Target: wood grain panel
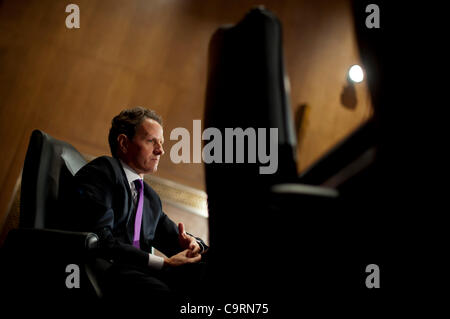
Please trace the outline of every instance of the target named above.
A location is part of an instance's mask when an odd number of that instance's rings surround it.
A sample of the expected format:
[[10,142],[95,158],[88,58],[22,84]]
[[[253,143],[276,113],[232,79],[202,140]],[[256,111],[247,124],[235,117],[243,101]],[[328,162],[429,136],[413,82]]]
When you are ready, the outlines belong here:
[[[250,7],[260,3],[255,1],[145,0],[76,0],[81,12],[81,28],[70,30],[65,27],[65,2],[54,0],[33,0],[25,1],[3,0],[0,4],[0,142],[3,148],[3,154],[0,164],[0,228],[4,220],[15,182],[20,173],[30,133],[35,128],[41,129],[53,136],[71,143],[83,153],[95,156],[109,153],[107,134],[112,117],[124,108],[139,105],[155,109],[164,117],[166,138],[166,155],[174,142],[169,140],[170,131],[176,127],[192,128],[192,119],[202,119],[206,81],[207,47],[212,34],[221,24],[238,22]],[[370,105],[364,83],[356,87],[358,103],[355,109],[344,108],[340,102],[340,95],[344,86],[347,67],[359,61],[355,43],[349,1],[306,1],[286,0],[282,1],[264,1],[265,6],[279,17],[283,25],[284,47],[287,72],[291,80],[291,96],[293,113],[302,104],[307,104],[310,109],[298,151],[300,171],[312,164],[318,157],[370,116]],[[167,155],[160,165],[158,175],[200,189],[204,189],[203,164],[173,164]]]

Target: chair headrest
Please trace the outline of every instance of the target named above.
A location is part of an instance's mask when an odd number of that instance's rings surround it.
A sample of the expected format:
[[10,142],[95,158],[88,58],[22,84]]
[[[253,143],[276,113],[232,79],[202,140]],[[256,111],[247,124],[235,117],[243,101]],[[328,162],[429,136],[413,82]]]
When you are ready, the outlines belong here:
[[58,210],[58,201],[64,193],[70,186],[71,178],[86,162],[82,155],[70,144],[56,139],[42,131],[38,130],[34,130],[30,138],[22,175],[21,196],[21,204],[20,227],[41,228],[47,227],[49,223]]

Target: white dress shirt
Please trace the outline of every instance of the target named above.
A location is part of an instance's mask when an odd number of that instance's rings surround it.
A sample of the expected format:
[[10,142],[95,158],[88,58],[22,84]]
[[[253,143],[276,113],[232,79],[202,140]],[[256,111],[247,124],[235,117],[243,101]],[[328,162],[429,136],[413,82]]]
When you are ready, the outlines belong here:
[[[129,166],[122,161],[120,161],[124,170],[125,173],[130,186],[134,203],[135,207],[137,207],[137,200],[138,194],[134,183],[133,182],[138,179],[142,180],[142,177],[138,174]],[[164,263],[164,258],[161,257],[150,253],[149,256],[148,263],[149,267],[153,268],[154,269],[160,269],[163,267]]]

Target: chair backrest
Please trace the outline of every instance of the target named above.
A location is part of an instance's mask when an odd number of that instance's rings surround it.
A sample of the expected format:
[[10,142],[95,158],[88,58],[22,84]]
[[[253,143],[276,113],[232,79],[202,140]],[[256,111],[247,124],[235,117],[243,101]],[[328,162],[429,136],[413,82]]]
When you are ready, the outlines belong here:
[[58,140],[39,130],[34,130],[31,136],[26,156],[22,175],[20,209],[20,227],[35,228],[53,228],[64,229],[62,220],[67,209],[62,204],[70,193],[72,179],[75,174],[86,162],[82,155],[71,145],[63,141]]
[[[225,153],[229,151],[226,144],[226,129],[253,129],[257,131],[257,141],[259,137],[258,127],[266,130],[266,155],[270,128],[278,129],[277,153],[278,169],[274,174],[261,174],[260,168],[269,164],[259,162],[259,155],[256,156],[256,163],[251,162],[244,156],[244,163],[237,163],[236,159],[231,163],[205,162],[206,187],[208,195],[210,242],[215,249],[214,265],[220,268],[214,273],[220,273],[221,278],[216,278],[221,284],[254,278],[254,261],[272,249],[267,244],[261,245],[261,234],[271,230],[270,224],[273,219],[270,215],[268,197],[271,185],[297,178],[296,160],[295,156],[296,141],[288,94],[287,80],[283,62],[281,24],[275,15],[261,7],[251,10],[237,25],[220,27],[213,35],[210,42],[209,53],[208,77],[204,121],[204,129],[214,128],[221,132],[222,138],[222,159],[226,158]],[[230,236],[246,246],[233,249],[233,259],[227,258],[230,247]],[[244,151],[256,151],[262,145],[252,146],[246,141]],[[235,157],[238,150],[236,140],[233,150]]]
[[[274,179],[283,180],[297,175],[296,164],[296,138],[289,100],[288,81],[285,71],[283,59],[281,25],[276,16],[262,7],[251,9],[240,22],[232,26],[223,26],[214,33],[211,39],[209,49],[208,74],[204,123],[206,128],[211,127],[219,129],[224,137],[226,128],[234,128],[251,129],[265,128],[267,141],[269,134],[269,128],[276,128],[278,132],[278,170],[273,174],[260,174],[259,156],[256,156],[256,163],[252,165],[220,165],[218,169],[223,168],[228,176],[235,171],[240,177],[243,172],[258,180],[258,184],[266,182],[271,183]],[[207,176],[209,167],[215,166],[206,164]]]

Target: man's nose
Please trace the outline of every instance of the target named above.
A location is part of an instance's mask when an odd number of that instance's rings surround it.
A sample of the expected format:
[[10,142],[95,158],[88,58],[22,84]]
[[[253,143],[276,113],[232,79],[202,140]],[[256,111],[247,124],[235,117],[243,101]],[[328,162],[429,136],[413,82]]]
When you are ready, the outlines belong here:
[[164,151],[163,147],[161,143],[157,143],[157,145],[154,149],[154,154],[157,155],[164,155],[165,152]]

